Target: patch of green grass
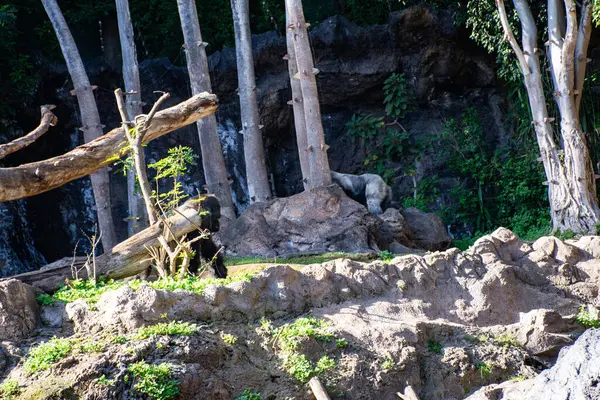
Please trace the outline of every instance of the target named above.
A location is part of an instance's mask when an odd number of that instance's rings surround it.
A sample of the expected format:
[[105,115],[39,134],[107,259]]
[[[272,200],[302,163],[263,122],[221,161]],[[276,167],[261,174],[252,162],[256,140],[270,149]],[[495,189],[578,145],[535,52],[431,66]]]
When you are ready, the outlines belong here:
[[77,346],[77,350],[81,353],[98,353],[104,351],[105,346],[103,342],[89,340]]
[[427,344],[428,350],[434,353],[438,354],[442,354],[443,345],[433,339],[428,339]]
[[515,375],[517,376],[512,376],[507,380],[519,382],[524,381],[528,378],[527,377],[523,375]]
[[95,381],[98,385],[103,386],[114,386],[116,382],[116,380],[114,379],[109,379],[104,375],[103,375],[95,380]]
[[576,321],[585,328],[600,328],[600,316],[599,310],[592,306],[587,306],[582,305],[580,308],[578,313],[576,317]]
[[504,346],[506,348],[513,346],[511,347],[519,347],[519,344],[517,340],[514,336],[507,334],[503,334],[499,336],[494,338],[494,343]]
[[70,281],[69,285],[61,287],[52,297],[54,299],[69,303],[79,299],[85,299],[88,303],[93,304],[97,302],[103,294],[109,291],[118,289],[125,284],[121,282],[116,282],[112,280],[106,281],[100,278],[97,282],[90,280],[78,280]]
[[263,398],[261,394],[252,390],[248,388],[246,388],[239,396],[234,399],[237,400],[263,400]]
[[395,363],[389,354],[383,361],[381,364],[381,366],[382,370],[387,371],[391,369],[395,366]]
[[564,231],[559,231],[553,232],[553,235],[557,238],[563,241],[575,238],[577,235],[575,232],[570,229],[568,229]]
[[492,371],[493,367],[490,363],[480,362],[475,365],[475,366],[480,372],[482,378],[486,378],[492,375]]
[[51,295],[44,293],[42,293],[36,297],[37,300],[40,305],[46,305],[46,306],[54,304],[56,300]]
[[62,338],[53,338],[46,343],[42,343],[30,349],[29,353],[23,367],[27,373],[34,373],[40,371],[49,369],[53,364],[64,358],[72,352],[73,345],[71,340]]
[[168,323],[159,323],[155,325],[139,328],[136,335],[136,339],[145,339],[158,336],[191,336],[198,332],[200,329],[198,325],[186,322],[172,321]]
[[341,338],[336,340],[336,347],[342,349],[340,348],[344,348],[348,347],[349,342],[345,339]]
[[159,289],[173,291],[179,289],[193,292],[201,295],[209,285],[226,285],[234,282],[238,282],[242,281],[246,282],[250,282],[252,278],[252,274],[239,274],[241,275],[230,276],[224,279],[218,278],[199,278],[195,276],[189,276],[183,279],[178,280],[170,277],[166,279],[160,279],[152,282],[148,282],[139,280],[133,280],[128,283],[136,291],[143,283],[155,289]]
[[11,380],[7,380],[0,385],[0,399],[10,400],[14,399],[20,394],[21,390],[19,385],[17,381]]
[[280,356],[283,361],[283,368],[298,380],[303,383],[308,381],[311,377],[321,375],[322,373],[335,367],[335,361],[327,356],[323,356],[314,364],[303,354],[298,350],[301,341],[307,338],[313,338],[320,341],[329,342],[335,341],[337,347],[338,343],[342,344],[347,343],[344,339],[339,340],[335,338],[331,330],[331,326],[327,321],[314,318],[315,317],[303,317],[296,320],[292,323],[284,325],[272,331],[272,334],[277,341],[281,350]]
[[238,338],[235,336],[231,334],[222,334],[221,337],[224,342],[228,344],[233,345],[237,343]]
[[162,363],[157,365],[149,364],[144,361],[129,365],[129,371],[134,375],[134,383],[133,388],[139,393],[147,395],[150,399],[157,400],[169,400],[175,398],[180,392],[180,382],[173,378],[174,365],[167,363]]
[[391,261],[395,256],[396,255],[387,250],[386,250],[379,252],[379,257],[382,261],[387,262]]
[[127,343],[129,339],[126,336],[122,335],[116,335],[110,339],[110,342],[114,344],[123,344]]
[[325,253],[318,255],[301,255],[289,257],[276,258],[260,257],[225,257],[225,264],[228,266],[251,264],[272,263],[279,264],[296,264],[305,265],[322,263],[340,258],[345,258],[360,261],[370,261],[375,258],[372,254],[334,252],[330,253]]

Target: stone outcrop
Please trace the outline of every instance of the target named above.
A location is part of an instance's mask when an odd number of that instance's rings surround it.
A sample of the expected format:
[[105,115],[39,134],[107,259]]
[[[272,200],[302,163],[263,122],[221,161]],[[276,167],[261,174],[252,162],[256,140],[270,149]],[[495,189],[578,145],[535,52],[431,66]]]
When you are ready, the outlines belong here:
[[9,340],[14,341],[22,339],[28,336],[37,325],[39,318],[39,309],[34,291],[32,287],[17,280],[12,279],[6,281],[0,282],[0,340]]
[[369,213],[363,206],[347,197],[338,185],[318,188],[286,198],[275,199],[265,203],[254,204],[235,221],[231,223],[216,236],[225,247],[228,254],[243,256],[278,257],[306,253],[343,252],[360,253],[377,251],[376,236],[382,221]]
[[[452,243],[451,237],[449,236],[441,218],[437,215],[432,213],[426,213],[416,208],[413,207],[405,209],[401,212],[404,219],[413,234],[412,239],[416,247],[430,251],[437,251],[444,250],[450,247]],[[400,242],[402,244],[407,244]]]

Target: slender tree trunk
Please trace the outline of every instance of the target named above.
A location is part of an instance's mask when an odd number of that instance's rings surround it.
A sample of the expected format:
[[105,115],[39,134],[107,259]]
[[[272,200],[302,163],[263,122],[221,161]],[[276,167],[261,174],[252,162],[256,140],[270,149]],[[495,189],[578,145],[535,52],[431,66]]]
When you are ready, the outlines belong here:
[[314,73],[314,64],[305,20],[303,12],[301,0],[285,0],[287,5],[287,11],[289,15],[289,22],[288,29],[294,30],[292,34],[299,79],[301,84],[306,125],[308,147],[307,147],[310,170],[309,188],[313,188],[331,184],[331,175],[326,151],[328,147],[325,143],[316,80]]
[[260,129],[253,56],[250,26],[249,21],[249,0],[231,0],[231,6],[233,15],[235,35],[237,67],[242,127],[244,142],[244,151],[247,181],[251,203],[268,201],[272,196],[269,185],[262,136]]
[[[293,40],[293,30],[287,28],[286,31],[287,56],[291,90],[292,94],[292,98],[291,103],[293,107],[294,120],[299,157],[302,176],[303,187],[307,191],[310,187],[309,183],[310,177],[310,169],[308,157],[308,144],[305,118],[301,84],[299,79],[294,78],[298,72],[295,52]],[[288,3],[286,1],[286,26],[290,26],[289,15],[287,11]]]
[[[142,114],[141,89],[133,28],[129,8],[128,0],[116,0],[116,4],[120,42],[123,64],[123,76],[126,94],[126,107],[129,118],[133,119],[138,115]],[[144,201],[140,194],[136,189],[136,172],[130,169],[127,174],[128,209],[129,213],[128,226],[128,232],[130,236],[140,231],[146,227],[148,218],[145,208]]]
[[[197,122],[199,134],[204,174],[209,193],[213,194],[219,199],[222,215],[230,219],[236,219],[222,149],[217,131],[215,115],[211,115]],[[206,44],[202,40],[195,0],[177,0],[178,8],[184,37],[188,70],[192,94],[197,94],[204,91],[212,92],[208,62],[205,49]]]
[[[89,142],[103,135],[102,127],[93,92],[81,58],[74,40],[58,5],[56,0],[41,0],[52,23],[73,83],[80,110],[85,142]],[[102,245],[105,252],[109,251],[117,242],[111,210],[110,183],[107,169],[102,169],[92,174],[91,179],[97,211],[98,224],[102,234]]]
[[[548,181],[551,216],[554,230],[563,231],[569,229],[578,233],[596,233],[596,225],[600,218],[593,171],[589,154],[578,116],[578,107],[576,101],[575,76],[575,49],[578,35],[574,3],[569,0],[565,0],[567,30],[563,30],[564,8],[555,0],[548,1],[548,55],[561,121],[562,150],[554,141],[553,136],[552,119],[548,115],[542,83],[537,44],[537,30],[533,16],[526,0],[512,0],[522,25],[522,51],[509,26],[503,0],[496,1],[506,36],[517,56],[522,70],[533,116],[533,122],[542,159]],[[584,34],[589,27],[582,26],[579,35]]]

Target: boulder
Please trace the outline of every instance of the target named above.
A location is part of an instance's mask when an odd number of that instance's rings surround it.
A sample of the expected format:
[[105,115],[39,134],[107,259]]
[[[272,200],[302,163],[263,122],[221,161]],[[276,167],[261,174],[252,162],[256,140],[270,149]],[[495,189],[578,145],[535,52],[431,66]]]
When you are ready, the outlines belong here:
[[582,328],[572,321],[572,318],[568,318],[562,317],[557,311],[542,309],[537,309],[520,315],[519,330],[518,328],[517,339],[519,343],[532,354],[538,356],[549,356],[554,357],[558,354],[559,350],[565,346],[574,343],[572,338],[581,333]]
[[32,287],[14,279],[11,279],[0,282],[0,340],[9,340],[14,341],[22,339],[28,336],[37,325],[39,318],[39,309],[34,291]]
[[218,239],[226,248],[228,254],[240,256],[255,256],[278,257],[306,253],[340,252],[361,253],[379,251],[376,242],[379,227],[382,223],[380,219],[371,214],[359,203],[347,197],[339,186],[333,185],[326,187],[321,187],[289,197],[276,199],[268,202],[254,204],[237,219],[218,234]]
[[555,365],[534,378],[520,382],[509,381],[498,385],[490,385],[482,388],[466,399],[469,400],[490,400],[494,399],[511,400],[530,400],[547,399],[558,400],[581,399],[600,399],[600,387],[598,383],[600,375],[600,364],[597,360],[600,356],[600,329],[590,329],[578,338],[574,345],[562,349]]
[[396,254],[407,254],[406,248],[415,248],[417,247],[413,240],[414,234],[401,213],[396,208],[388,208],[379,217],[383,222],[379,230],[379,239],[378,244],[381,249],[390,251]]
[[442,220],[438,215],[431,213],[426,213],[416,208],[411,207],[403,210],[401,214],[414,234],[414,243],[420,248],[431,251],[437,251],[444,250],[451,246],[452,240],[448,234]]

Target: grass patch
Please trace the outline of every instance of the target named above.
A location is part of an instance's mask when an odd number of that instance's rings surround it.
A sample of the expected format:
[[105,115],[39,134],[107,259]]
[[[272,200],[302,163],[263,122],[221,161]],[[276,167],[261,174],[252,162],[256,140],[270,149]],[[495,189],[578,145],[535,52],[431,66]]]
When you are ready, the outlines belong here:
[[379,252],[379,258],[384,262],[390,262],[395,256],[395,254],[387,250],[386,250]]
[[517,340],[514,336],[508,334],[504,334],[494,338],[494,343],[506,347],[504,348],[513,347],[519,347],[519,344]]
[[336,347],[340,344],[347,345],[346,341],[342,339],[336,339],[331,330],[331,326],[327,321],[317,319],[313,317],[299,318],[292,323],[286,324],[276,329],[271,332],[275,339],[278,343],[281,350],[280,356],[283,362],[283,368],[300,382],[305,383],[312,377],[321,375],[322,373],[335,367],[335,361],[327,356],[323,356],[315,363],[311,362],[306,356],[299,351],[300,342],[307,338],[312,338],[324,342],[335,342]]
[[133,374],[134,380],[133,388],[139,393],[147,395],[150,399],[157,400],[169,400],[175,398],[180,392],[179,386],[180,382],[173,378],[174,365],[167,363],[162,363],[158,365],[153,365],[142,361],[129,366],[129,371]]
[[261,394],[252,390],[248,388],[246,388],[239,396],[234,399],[237,400],[263,400],[263,398]]
[[600,318],[598,309],[592,306],[587,306],[582,305],[580,308],[578,313],[576,317],[576,321],[585,328],[600,328]]
[[235,336],[231,334],[226,334],[226,333],[221,335],[222,340],[226,343],[230,345],[233,345],[237,343],[238,338]]
[[480,372],[482,378],[487,378],[491,376],[493,367],[490,363],[480,362],[475,365],[476,369],[478,369]]
[[72,341],[68,339],[60,338],[54,338],[45,343],[42,343],[30,349],[28,356],[23,366],[25,371],[30,374],[49,369],[52,365],[70,354],[73,348]]
[[159,323],[155,325],[139,328],[136,335],[136,339],[146,339],[158,336],[191,336],[198,332],[200,329],[198,325],[186,322],[172,321],[168,323]]
[[325,253],[318,255],[301,255],[289,257],[283,257],[279,258],[275,257],[226,257],[224,261],[227,266],[268,263],[281,264],[296,264],[305,265],[322,263],[340,258],[344,258],[366,262],[371,261],[376,258],[373,254],[367,253],[353,253],[334,252],[330,253]]
[[427,343],[427,347],[429,351],[433,352],[433,353],[441,355],[442,353],[443,345],[440,343],[432,339],[428,339]]
[[391,369],[395,366],[395,364],[392,358],[388,355],[381,364],[381,366],[382,370],[387,371]]
[[16,398],[21,392],[18,382],[13,380],[7,380],[0,385],[0,399],[11,400]]
[[104,375],[102,375],[102,376],[96,379],[95,381],[98,385],[108,387],[113,386],[116,384],[116,380],[114,379],[109,379]]

